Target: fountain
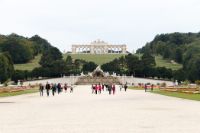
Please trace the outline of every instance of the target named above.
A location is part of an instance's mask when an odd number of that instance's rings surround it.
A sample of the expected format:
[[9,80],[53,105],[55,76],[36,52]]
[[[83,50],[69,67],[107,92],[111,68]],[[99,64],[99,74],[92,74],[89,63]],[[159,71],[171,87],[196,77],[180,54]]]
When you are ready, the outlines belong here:
[[115,76],[112,76],[108,73],[104,73],[102,69],[100,67],[99,65],[93,72],[88,74],[89,75],[81,75],[81,78],[80,76],[75,84],[77,85],[81,85],[96,84],[100,84],[98,83],[105,84],[112,84],[110,83],[117,84],[121,84],[120,80]]

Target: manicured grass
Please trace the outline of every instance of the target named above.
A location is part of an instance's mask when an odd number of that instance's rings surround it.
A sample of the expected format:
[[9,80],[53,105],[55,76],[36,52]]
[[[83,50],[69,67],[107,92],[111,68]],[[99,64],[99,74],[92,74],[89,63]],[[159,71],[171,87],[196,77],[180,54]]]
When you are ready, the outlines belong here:
[[125,55],[123,54],[101,54],[103,55],[97,54],[65,54],[63,55],[65,60],[68,55],[69,55],[74,59],[83,59],[83,60],[95,62],[96,64],[101,65],[105,63],[107,63],[115,59],[116,58],[118,58]]
[[38,88],[37,87],[35,88],[22,91],[14,92],[6,92],[0,93],[0,97],[4,97],[15,96],[25,94],[34,93],[38,92]]
[[30,70],[30,71],[37,67],[41,67],[40,66],[39,62],[41,58],[41,55],[36,56],[33,60],[32,59],[29,63],[21,64],[15,64],[14,66],[15,70]]
[[182,65],[177,63],[175,64],[171,63],[170,60],[165,60],[160,56],[156,56],[155,58],[156,62],[156,66],[158,67],[162,67],[171,68],[173,70],[177,70],[183,67],[182,66]]
[[172,92],[164,91],[157,89],[156,89],[151,93],[159,94],[167,96],[175,97],[180,98],[192,100],[200,101],[200,94],[191,94],[176,92]]
[[144,90],[144,88],[139,87],[129,86],[128,89],[135,90]]

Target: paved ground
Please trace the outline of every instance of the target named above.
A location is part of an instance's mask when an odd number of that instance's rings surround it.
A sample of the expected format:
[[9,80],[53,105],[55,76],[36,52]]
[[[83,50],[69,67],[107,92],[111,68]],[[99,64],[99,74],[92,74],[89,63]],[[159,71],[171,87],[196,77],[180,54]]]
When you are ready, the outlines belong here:
[[102,95],[92,95],[89,86],[80,86],[75,89],[74,94],[65,94],[57,95],[54,97],[39,97],[38,94],[33,94],[14,97],[4,98],[0,98],[0,133],[200,133],[200,102],[168,97],[149,93],[145,93],[142,91],[138,91],[128,90],[128,92],[120,92],[118,91],[116,95],[109,96],[105,91]]

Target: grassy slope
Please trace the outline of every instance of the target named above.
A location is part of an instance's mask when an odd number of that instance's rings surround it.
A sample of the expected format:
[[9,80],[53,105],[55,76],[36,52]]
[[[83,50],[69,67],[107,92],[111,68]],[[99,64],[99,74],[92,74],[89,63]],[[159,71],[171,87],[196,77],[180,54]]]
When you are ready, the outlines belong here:
[[176,63],[178,64],[173,64],[169,61],[171,60],[164,60],[161,56],[157,56],[155,57],[156,61],[156,65],[159,67],[163,67],[170,68],[173,70],[177,70],[183,67],[181,66],[183,65]]
[[32,60],[28,63],[24,64],[15,64],[14,66],[15,70],[33,70],[35,68],[40,66],[39,63],[41,56],[42,55],[39,55],[37,56]]
[[[118,58],[124,55],[122,54],[107,54],[99,55],[83,54],[70,54],[71,55],[73,59],[82,59],[88,61],[92,61],[98,64],[99,65],[101,65],[108,62],[114,60],[112,59]],[[33,70],[35,68],[40,66],[39,63],[38,63],[41,57],[41,55],[39,55],[35,57],[36,58],[32,60],[28,63],[24,64],[15,64],[14,66],[16,70]],[[156,56],[156,62],[157,66],[161,67],[165,66],[164,67],[170,68],[174,70],[176,70],[182,67],[182,65],[180,64],[173,64],[168,60],[163,60],[161,56]],[[63,55],[64,59],[69,55],[69,54],[65,54]]]
[[[92,61],[99,65],[101,65],[105,63],[109,62],[116,58],[118,58],[124,55],[122,54],[107,54],[99,55],[85,54],[70,54],[74,60],[75,59],[82,59],[88,61]],[[64,57],[65,58],[68,56],[66,55],[70,55],[69,54],[65,54]]]

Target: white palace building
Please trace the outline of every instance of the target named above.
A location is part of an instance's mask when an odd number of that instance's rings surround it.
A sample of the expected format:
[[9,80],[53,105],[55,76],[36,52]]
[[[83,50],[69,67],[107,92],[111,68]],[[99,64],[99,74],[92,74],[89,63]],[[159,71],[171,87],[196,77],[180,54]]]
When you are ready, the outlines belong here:
[[127,49],[127,46],[125,44],[117,45],[110,44],[98,39],[94,41],[89,44],[73,44],[72,47],[72,54],[84,53],[87,54],[118,54],[116,53],[121,54],[126,54],[127,52],[126,53]]

